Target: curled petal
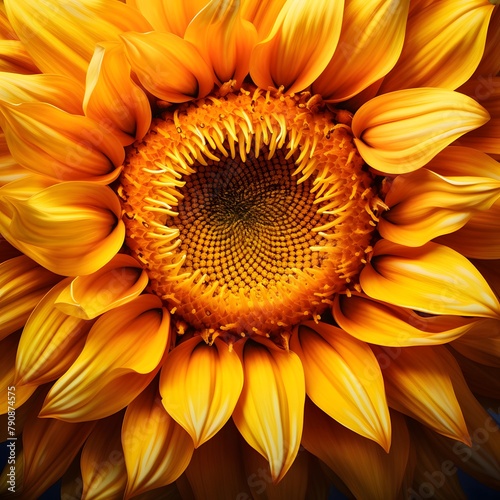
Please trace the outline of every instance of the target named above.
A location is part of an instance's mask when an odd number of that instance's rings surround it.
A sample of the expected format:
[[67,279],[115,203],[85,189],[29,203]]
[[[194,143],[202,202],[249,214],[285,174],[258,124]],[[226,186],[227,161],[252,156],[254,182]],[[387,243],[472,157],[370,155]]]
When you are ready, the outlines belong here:
[[126,498],[164,486],[173,482],[182,474],[190,462],[194,448],[192,440],[183,428],[174,421],[162,406],[157,384],[153,383],[143,391],[129,404],[125,413],[122,429],[122,443],[128,479],[126,494]]
[[367,2],[363,0],[346,0],[342,31],[336,50],[330,62],[323,72],[312,85],[312,92],[321,94],[324,99],[329,102],[336,102],[343,101],[352,97],[387,74],[397,62],[403,45],[409,4],[409,0],[378,0],[374,2]]
[[245,19],[250,21],[257,29],[259,42],[260,41],[268,36],[279,14],[287,0],[263,0],[259,1],[251,0],[241,0],[242,8],[242,17]]
[[14,104],[4,101],[0,105],[5,135],[11,154],[18,163],[32,171],[60,180],[96,180],[109,174],[117,167],[121,165],[124,159],[124,151],[117,139],[109,136],[99,124],[87,117],[71,115],[47,103],[33,102]]
[[483,54],[489,20],[494,7],[483,0],[465,0],[458,5],[454,0],[444,0],[431,3],[428,7],[411,16],[408,23],[404,46],[397,65],[385,78],[381,88],[382,93],[413,87],[440,87],[452,90],[457,88],[473,74]]
[[175,348],[168,356],[161,373],[160,390],[164,407],[173,418],[190,434],[196,448],[216,434],[230,418],[240,395],[243,384],[243,370],[237,354],[232,350],[220,339],[215,339],[213,345],[207,345],[202,338],[198,336],[184,342]]
[[351,431],[329,417],[308,400],[305,407],[305,423],[302,443],[308,451],[319,458],[331,468],[345,484],[356,498],[365,498],[382,499],[397,498],[402,484],[408,460],[410,447],[409,434],[403,417],[395,411],[391,413],[393,436],[391,448],[387,454],[378,444]]
[[315,404],[331,417],[358,434],[375,441],[388,451],[391,443],[391,430],[389,412],[386,401],[382,374],[374,355],[367,345],[353,338],[338,328],[322,323],[318,324],[308,321],[295,329],[290,342],[291,349],[299,355],[304,368],[307,394]]
[[26,321],[34,308],[50,288],[62,278],[38,265],[32,260],[25,256],[17,256],[0,264],[0,309],[2,313],[2,320],[0,326],[0,340],[24,326]]
[[500,196],[500,180],[484,177],[461,176],[445,177],[426,169],[420,170],[399,176],[394,180],[384,201],[389,208],[388,212],[384,213],[378,224],[378,229],[382,237],[391,241],[411,247],[423,245],[432,239],[443,234],[452,233],[464,225],[478,210],[487,210]]
[[437,432],[453,439],[459,440],[470,445],[470,439],[460,406],[456,398],[450,376],[451,370],[440,355],[446,348],[442,346],[405,348],[399,349],[374,347],[373,348],[382,369],[386,387],[388,401],[391,407],[420,421]]
[[213,89],[214,76],[211,69],[197,50],[194,45],[171,33],[154,32],[143,34],[130,32],[122,35],[128,59],[141,84],[155,96],[168,102],[184,102],[206,96]]
[[34,384],[41,385],[56,379],[64,373],[76,359],[82,350],[89,330],[92,326],[92,322],[69,316],[61,312],[53,305],[62,290],[68,286],[71,279],[67,278],[55,286],[48,292],[38,304],[29,318],[24,328],[20,340],[16,360],[16,384]]
[[76,2],[69,0],[45,0],[41,2],[33,2],[29,0],[7,0],[5,4],[9,20],[17,35],[39,68],[45,73],[52,73],[70,76],[85,82],[85,74],[96,43],[105,40],[117,40],[120,33],[128,31],[151,31],[151,26],[140,13],[120,2],[107,2],[100,0],[80,0]]
[[5,215],[0,218],[0,226],[6,239],[38,263],[57,274],[68,275],[90,274],[101,268],[115,255],[122,245],[124,237],[124,225],[120,218],[121,208],[118,200],[109,187],[87,182],[67,182],[48,187],[26,199],[10,196],[8,191],[0,190],[0,210]]
[[83,447],[80,460],[83,485],[82,498],[122,498],[126,485],[127,479],[123,453],[121,445],[121,429],[123,416],[121,412],[99,422],[97,426],[93,429]]
[[151,122],[151,109],[149,101],[145,94],[132,80],[130,76],[130,66],[126,59],[123,44],[116,42],[104,42],[97,45],[87,72],[85,96],[83,106],[86,115],[99,123],[106,129],[110,129],[122,143],[126,145],[142,138],[148,130]]
[[355,143],[361,155],[368,164],[381,172],[392,174],[400,174],[410,172],[423,166],[448,145],[463,134],[488,122],[489,116],[485,109],[468,96],[452,91],[435,88],[421,88],[393,92],[376,97],[365,104],[354,115],[352,129],[355,136]]
[[183,38],[186,28],[190,22],[196,15],[209,1],[209,0],[127,0],[127,4],[138,9],[156,31],[170,32]]
[[396,305],[434,314],[446,314],[458,316],[474,316],[500,318],[500,304],[486,281],[474,266],[463,256],[444,246],[430,242],[418,248],[409,248],[381,239],[374,247],[373,257],[360,274],[360,283],[363,290],[369,297]]
[[[15,354],[18,346],[19,334],[13,334],[0,341],[0,386],[7,395],[0,403],[0,415],[6,414],[12,405],[7,396],[8,388],[14,386],[15,372]],[[20,407],[27,401],[37,388],[36,384],[35,385],[23,386],[15,387],[15,408]]]
[[75,114],[82,114],[82,103],[84,90],[83,85],[68,76],[39,74],[26,75],[4,72],[0,74],[0,100],[14,104],[18,104],[24,102],[43,102],[60,108],[68,113]]
[[29,74],[38,73],[39,70],[26,50],[22,42],[15,40],[0,40],[0,71],[18,74]]
[[56,307],[65,314],[84,319],[92,319],[110,310],[127,303],[139,296],[149,282],[147,274],[133,257],[119,253],[107,264],[91,275],[76,277],[62,290],[55,302]]
[[269,35],[263,41],[256,45],[252,53],[250,64],[250,72],[253,80],[259,87],[263,88],[284,86],[288,93],[298,92],[310,85],[321,73],[325,68],[333,55],[339,39],[342,23],[344,0],[328,0],[320,2],[304,2],[300,0],[287,0],[279,14]]
[[94,427],[96,422],[70,423],[55,419],[39,419],[37,413],[44,398],[39,398],[36,409],[31,414],[26,422],[23,434],[24,467],[23,488],[23,498],[37,498],[59,479],[72,462]]
[[236,80],[238,87],[242,83],[249,70],[250,53],[257,40],[257,34],[254,26],[249,22],[241,18],[240,11],[240,0],[212,0],[191,22],[186,31],[184,38],[195,46],[203,57],[213,68],[218,81],[222,83],[232,80]]
[[447,343],[456,339],[475,328],[479,323],[488,322],[494,320],[479,320],[475,318],[463,318],[456,316],[420,316],[410,309],[406,309],[360,296],[348,296],[340,295],[335,298],[333,309],[334,317],[339,326],[348,333],[361,341],[373,344],[395,347],[405,347],[421,345],[434,345]]
[[303,423],[303,412],[305,397],[305,382],[303,369],[299,358],[295,353],[278,348],[274,343],[264,338],[236,342],[234,347],[241,358],[244,370],[244,383],[242,392],[233,414],[233,419],[239,431],[247,442],[251,446],[268,460],[273,481],[278,482],[286,473],[295,459],[300,445]]
[[500,259],[500,201],[498,201],[487,211],[475,213],[468,222],[460,229],[455,232],[440,237],[436,240],[442,244],[450,247],[469,258],[486,259]]
[[104,314],[95,323],[89,333],[83,351],[65,374],[56,381],[47,397],[40,416],[75,422],[102,418],[117,412],[131,402],[151,381],[158,371],[169,337],[169,313],[163,308],[159,298],[152,295],[143,295],[128,304]]

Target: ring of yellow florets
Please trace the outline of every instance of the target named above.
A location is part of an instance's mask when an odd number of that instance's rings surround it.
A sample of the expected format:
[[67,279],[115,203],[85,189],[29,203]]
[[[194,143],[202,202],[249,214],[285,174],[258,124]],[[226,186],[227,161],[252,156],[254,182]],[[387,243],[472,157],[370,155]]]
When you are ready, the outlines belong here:
[[145,138],[129,148],[118,192],[122,200],[127,231],[127,245],[149,272],[152,290],[167,302],[172,313],[180,316],[197,329],[219,329],[242,334],[268,334],[311,318],[318,319],[335,294],[358,286],[356,280],[371,246],[377,211],[381,204],[372,187],[373,182],[354,146],[351,132],[342,112],[337,113],[326,110],[321,100],[306,93],[291,96],[243,88],[237,93],[209,97],[183,105],[155,120]]

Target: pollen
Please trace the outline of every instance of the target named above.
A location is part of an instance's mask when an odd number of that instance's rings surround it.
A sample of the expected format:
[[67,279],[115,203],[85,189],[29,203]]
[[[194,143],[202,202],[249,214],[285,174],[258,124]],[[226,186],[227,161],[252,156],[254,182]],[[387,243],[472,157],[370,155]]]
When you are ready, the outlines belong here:
[[354,145],[347,111],[328,110],[318,97],[305,93],[291,95],[243,87],[240,91],[211,96],[191,103],[183,104],[155,119],[146,137],[129,148],[117,191],[122,201],[128,247],[149,273],[151,290],[163,299],[179,320],[199,329],[214,329],[236,335],[268,335],[281,332],[304,320],[318,320],[337,293],[348,293],[359,288],[357,278],[371,250],[377,213],[385,207],[377,195],[373,177],[366,168]]

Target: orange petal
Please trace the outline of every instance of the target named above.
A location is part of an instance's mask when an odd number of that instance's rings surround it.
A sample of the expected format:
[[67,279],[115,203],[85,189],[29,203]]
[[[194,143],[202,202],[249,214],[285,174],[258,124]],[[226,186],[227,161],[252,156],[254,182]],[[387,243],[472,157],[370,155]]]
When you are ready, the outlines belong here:
[[286,473],[296,457],[300,444],[303,422],[303,410],[305,398],[305,383],[303,369],[299,358],[295,353],[278,348],[273,342],[264,338],[239,341],[233,346],[241,358],[244,370],[244,384],[242,392],[233,414],[233,419],[239,431],[247,442],[251,446],[268,460],[273,481],[278,482]]
[[83,106],[86,115],[99,123],[106,129],[111,130],[124,145],[130,144],[135,140],[140,140],[147,132],[151,123],[151,107],[148,99],[142,90],[131,80],[130,73],[131,68],[126,59],[123,44],[116,42],[104,42],[97,45],[87,72],[85,96]]
[[[18,346],[19,334],[13,334],[0,341],[0,387],[6,396],[0,402],[0,415],[6,414],[12,406],[16,409],[21,406],[27,401],[37,388],[37,385],[23,386],[18,387],[14,385],[15,369],[15,354]],[[14,396],[15,401],[14,406],[12,396]],[[13,387],[15,390],[8,389]]]
[[447,247],[430,242],[419,248],[409,248],[381,239],[375,246],[372,260],[360,273],[360,283],[363,290],[369,297],[396,305],[434,314],[448,314],[458,316],[474,316],[500,318],[500,304],[485,280],[477,270],[466,258]]
[[22,179],[32,174],[32,172],[19,165],[11,155],[6,142],[4,133],[0,131],[0,187],[14,181]]
[[374,347],[373,348],[382,369],[389,403],[391,407],[420,421],[428,427],[445,436],[470,444],[470,439],[460,406],[456,398],[450,376],[451,370],[446,363],[446,359],[441,356],[445,346],[421,347],[415,347],[399,349]]
[[141,294],[148,282],[148,276],[146,272],[134,258],[128,255],[117,254],[112,260],[93,274],[74,278],[61,292],[55,302],[56,307],[65,314],[84,319],[92,319],[110,310],[129,302]]
[[280,12],[269,35],[263,41],[256,45],[252,53],[250,65],[250,71],[253,81],[260,87],[264,89],[271,87],[278,88],[283,85],[288,93],[297,92],[306,88],[318,77],[325,68],[333,55],[339,39],[343,15],[344,1],[306,3],[301,0],[288,0]]
[[[8,185],[0,191],[0,226],[6,239],[35,261],[57,274],[68,275],[90,274],[101,268],[115,255],[122,245],[124,237],[124,226],[121,220],[121,208],[118,200],[109,187],[87,182],[67,182],[48,187],[26,199],[12,196]],[[19,185],[28,184],[19,182]]]
[[500,155],[500,118],[495,117],[498,115],[491,115],[494,116],[489,122],[477,129],[467,133],[457,141],[458,145],[474,148],[492,155]]
[[352,296],[338,295],[335,300],[333,308],[334,317],[339,326],[351,335],[364,342],[380,345],[395,347],[405,347],[421,345],[436,345],[450,342],[458,338],[474,328],[481,323],[494,320],[479,320],[475,318],[463,318],[455,316],[420,316],[410,309],[406,309],[360,296]]
[[0,263],[0,309],[2,313],[2,320],[0,326],[0,340],[23,327],[32,311],[48,290],[62,278],[57,276],[37,264],[26,256],[19,256]]
[[[54,384],[47,397],[40,415],[68,421],[81,421],[102,418],[118,411],[131,402],[151,381],[159,369],[159,365],[168,344],[169,330],[169,313],[163,308],[160,299],[153,295],[142,295],[128,304],[104,314],[94,325],[90,331],[83,350],[69,370]],[[140,332],[140,342],[136,341]]]
[[182,474],[190,462],[194,447],[190,436],[170,416],[163,407],[160,400],[157,384],[153,383],[140,394],[129,404],[125,414],[122,430],[122,443],[128,478],[125,499],[155,489],[173,482]]
[[[475,75],[498,75],[500,72],[500,60],[498,57],[498,47],[500,44],[500,8],[497,8],[493,10],[488,29],[485,46],[481,61],[475,71]],[[489,2],[494,4],[494,0]],[[497,0],[496,5],[499,5]]]
[[188,25],[195,16],[210,0],[127,0],[127,4],[138,9],[156,31],[170,32],[183,38],[186,29]]
[[383,214],[378,225],[378,229],[382,237],[393,242],[408,246],[421,246],[437,236],[454,232],[465,224],[477,211],[486,210],[500,197],[500,181],[489,177],[456,176],[445,177],[426,169],[421,170],[398,176],[393,182],[384,201],[390,210]]
[[0,105],[3,121],[2,125],[10,151],[15,160],[23,166],[35,172],[60,180],[98,180],[100,176],[105,176],[121,165],[124,159],[124,151],[118,140],[108,134],[99,124],[87,117],[71,115],[47,103],[33,102],[14,104],[4,101]]
[[227,424],[212,438],[195,450],[185,474],[195,498],[216,499],[250,499],[249,479],[245,473],[243,462],[247,455],[248,448],[262,459],[262,470],[268,470],[267,461],[247,445],[246,449],[242,449],[243,441],[233,422],[229,420]]
[[82,103],[84,91],[83,85],[71,78],[60,75],[47,75],[43,74],[25,75],[5,72],[0,74],[0,99],[8,102],[12,104],[18,104],[24,102],[43,102],[60,108],[68,113],[75,114],[82,114]]
[[346,0],[342,30],[337,48],[330,62],[323,72],[312,85],[312,92],[321,94],[323,98],[329,102],[336,102],[343,101],[352,97],[387,74],[397,62],[403,45],[408,11],[410,1],[378,0],[374,2],[367,2],[363,0]]
[[381,93],[413,87],[439,87],[454,90],[471,77],[480,61],[483,53],[489,21],[494,6],[483,0],[465,0],[458,5],[454,0],[443,0],[432,4],[409,18],[403,50],[396,66],[385,78],[381,88]]
[[168,356],[161,372],[160,389],[163,404],[168,413],[190,434],[196,448],[216,434],[230,418],[240,395],[243,385],[243,370],[238,355],[221,340],[216,338],[213,345],[207,345],[199,335],[176,347]]
[[39,68],[44,72],[70,76],[83,82],[96,43],[105,40],[117,40],[120,33],[128,31],[151,31],[151,26],[140,13],[120,2],[107,2],[91,0],[81,0],[77,3],[67,0],[46,0],[40,3],[27,0],[7,0],[5,4],[9,20],[16,33]]
[[0,40],[0,71],[19,74],[29,74],[38,73],[39,70],[26,50],[22,42],[15,40]]
[[388,454],[376,443],[349,430],[330,418],[308,400],[305,407],[305,422],[303,438],[302,442],[305,448],[324,462],[338,475],[356,498],[367,498],[381,499],[398,498],[408,460],[410,444],[408,431],[403,417],[395,411],[391,413],[393,436],[391,449]]
[[88,499],[93,498],[122,498],[125,490],[127,479],[124,458],[121,443],[121,429],[123,416],[121,412],[99,422],[97,426],[93,429],[83,447],[80,460],[83,483],[83,489],[82,498]]
[[82,350],[89,330],[92,326],[92,322],[69,316],[61,312],[53,305],[62,290],[68,286],[70,279],[66,279],[51,289],[38,304],[29,318],[23,330],[19,344],[16,360],[16,384],[35,384],[40,385],[56,379],[64,373],[76,359]]
[[211,65],[220,84],[235,79],[239,87],[248,73],[250,60],[250,54],[257,39],[256,28],[250,23],[240,17],[240,0],[212,0],[191,22],[186,30],[184,38],[195,46],[206,62]]
[[184,102],[203,97],[213,89],[214,76],[212,70],[192,44],[173,34],[167,33],[153,32],[145,34],[129,32],[121,36],[125,44],[126,52],[131,66],[143,86],[157,98],[170,102]]
[[471,218],[463,227],[456,232],[439,237],[437,241],[442,244],[450,247],[469,258],[486,259],[500,259],[500,201],[497,201],[488,211],[475,213]]
[[[53,419],[41,419],[37,417],[37,411],[34,411],[26,423],[23,435],[24,466],[23,491],[23,498],[37,498],[59,479],[72,462],[95,425],[95,422],[71,423]],[[39,408],[43,399],[37,404]]]
[[295,328],[290,343],[291,349],[299,355],[304,368],[307,394],[315,404],[331,417],[354,432],[378,443],[387,451],[390,447],[391,437],[391,428],[382,375],[377,360],[368,346],[351,337],[340,329],[324,323],[315,324],[311,320]]
[[267,37],[274,25],[279,14],[287,0],[262,0],[258,1],[252,0],[241,0],[242,10],[242,17],[250,21],[257,29],[259,41]]
[[360,154],[369,165],[381,172],[392,174],[400,174],[410,172],[423,166],[445,147],[465,133],[479,127],[488,121],[489,115],[478,103],[469,97],[452,91],[435,88],[421,88],[393,92],[376,97],[365,104],[355,113],[352,124],[352,129],[355,136],[355,143]]

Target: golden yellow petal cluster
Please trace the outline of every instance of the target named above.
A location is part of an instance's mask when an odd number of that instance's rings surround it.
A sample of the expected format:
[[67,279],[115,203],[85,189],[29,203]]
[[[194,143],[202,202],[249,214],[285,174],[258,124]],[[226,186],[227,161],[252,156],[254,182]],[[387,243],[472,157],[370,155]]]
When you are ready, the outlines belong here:
[[500,6],[496,0],[435,1],[431,0],[78,0],[5,0],[0,2],[0,321],[1,435],[7,458],[0,477],[0,497],[32,500],[46,494],[65,499],[327,499],[334,489],[358,499],[476,498],[462,472],[490,491],[500,491],[500,289]]

